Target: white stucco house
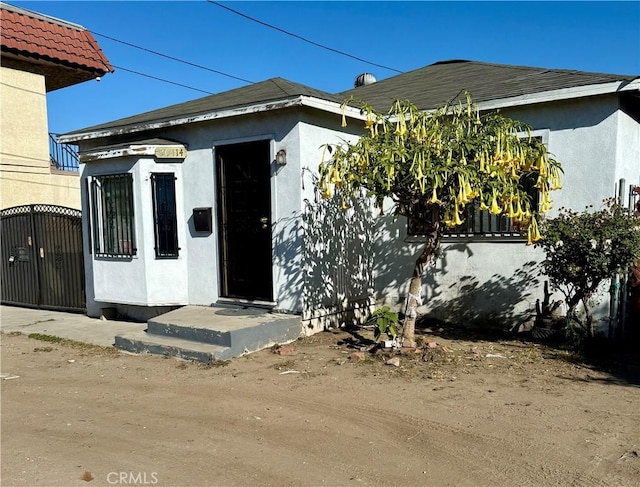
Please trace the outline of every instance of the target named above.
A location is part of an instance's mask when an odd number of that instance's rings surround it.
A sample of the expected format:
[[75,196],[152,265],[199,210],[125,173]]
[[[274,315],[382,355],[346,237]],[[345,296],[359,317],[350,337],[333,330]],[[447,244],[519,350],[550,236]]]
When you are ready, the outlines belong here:
[[[59,140],[80,146],[88,315],[98,316],[103,308],[113,308],[133,318],[148,317],[183,305],[241,304],[300,314],[306,333],[320,330],[328,323],[340,323],[348,310],[365,309],[374,302],[402,302],[420,239],[409,233],[406,221],[375,216],[365,205],[345,213],[319,199],[314,186],[315,171],[323,155],[323,144],[356,139],[364,128],[358,107],[347,109],[348,125],[341,128],[341,103],[351,95],[386,111],[397,98],[407,99],[427,111],[467,90],[482,110],[499,110],[530,125],[564,167],[564,188],[554,194],[554,207],[583,208],[619,193],[619,185],[640,184],[640,77],[502,65],[468,61],[445,61],[334,95],[278,78],[65,134]],[[543,296],[534,265],[543,256],[512,231],[509,221],[494,222],[489,226],[467,228],[447,237],[434,274],[424,281],[425,311],[437,318],[468,321],[488,320],[508,323],[533,310],[536,299]]]

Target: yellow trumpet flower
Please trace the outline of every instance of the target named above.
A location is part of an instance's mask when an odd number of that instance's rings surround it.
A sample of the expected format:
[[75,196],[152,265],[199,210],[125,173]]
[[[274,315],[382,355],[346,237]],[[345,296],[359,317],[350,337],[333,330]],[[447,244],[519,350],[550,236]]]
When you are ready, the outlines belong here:
[[330,182],[333,183],[339,183],[343,181],[339,173],[335,167],[331,169],[331,175],[329,179]]
[[473,199],[479,196],[481,194],[473,189],[470,184],[468,180],[466,180],[465,183],[465,189],[467,196],[469,199]]
[[333,195],[333,185],[329,184],[325,184],[321,186],[322,191],[320,196],[324,199],[330,199]]
[[513,217],[517,222],[522,222],[525,216],[525,214],[522,209],[521,202],[519,198],[517,198],[516,208],[515,213]]
[[463,220],[461,220],[458,211],[454,211],[454,218],[453,222],[454,226],[457,226],[462,224],[463,222]]
[[433,188],[432,195],[430,199],[429,198],[428,203],[433,204],[442,204],[442,201],[438,199],[437,195],[436,188]]
[[547,175],[547,167],[546,162],[543,156],[540,156],[538,162],[538,169],[541,176],[543,176]]
[[469,201],[463,187],[460,187],[459,192],[456,199],[456,204],[464,205],[465,204]]
[[551,201],[549,193],[546,191],[541,191],[539,210],[540,213],[544,213],[550,210],[552,206],[551,205]]
[[451,214],[448,212],[446,212],[443,221],[447,227],[448,228],[452,228],[456,225],[452,222],[454,221],[451,219]]
[[502,209],[498,206],[495,192],[494,192],[491,203],[489,211],[491,214],[496,215],[500,214],[502,210],[500,210]]
[[527,245],[531,245],[542,238],[540,234],[536,219],[533,217],[528,228],[528,233],[527,231],[528,236]]

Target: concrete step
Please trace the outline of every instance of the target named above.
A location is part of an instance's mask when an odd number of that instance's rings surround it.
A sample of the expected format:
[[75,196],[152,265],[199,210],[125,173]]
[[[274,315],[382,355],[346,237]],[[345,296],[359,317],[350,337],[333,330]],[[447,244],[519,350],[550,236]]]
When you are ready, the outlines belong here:
[[262,309],[230,307],[186,306],[148,320],[146,331],[122,334],[115,337],[116,348],[136,353],[145,353],[174,356],[190,360],[205,362],[216,360],[225,360],[263,349],[276,344],[290,343],[302,335],[302,323],[299,316],[286,314],[271,313]]
[[221,346],[182,339],[149,334],[145,331],[137,331],[115,336],[115,347],[121,350],[135,353],[161,355],[169,356],[206,363],[208,363],[219,360],[227,360],[233,358],[230,348]]
[[186,306],[148,320],[147,334],[151,335],[169,337],[210,344],[230,348],[233,356],[238,356],[248,352],[256,351],[278,343],[288,343],[298,338],[302,332],[301,317],[294,315],[273,313],[260,309],[225,307]]

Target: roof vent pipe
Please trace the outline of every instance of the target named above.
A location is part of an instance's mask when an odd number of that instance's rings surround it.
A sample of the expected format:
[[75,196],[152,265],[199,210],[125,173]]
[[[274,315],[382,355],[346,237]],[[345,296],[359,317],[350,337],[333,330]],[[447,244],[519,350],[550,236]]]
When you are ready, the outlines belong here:
[[369,73],[363,73],[356,78],[354,82],[354,88],[355,88],[375,83],[377,81],[373,74]]

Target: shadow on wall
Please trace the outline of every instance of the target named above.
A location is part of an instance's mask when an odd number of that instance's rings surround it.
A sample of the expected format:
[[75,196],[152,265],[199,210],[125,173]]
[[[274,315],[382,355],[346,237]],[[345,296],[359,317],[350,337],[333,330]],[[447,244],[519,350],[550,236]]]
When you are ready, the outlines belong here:
[[278,305],[282,311],[300,310],[302,306],[303,281],[301,264],[302,244],[302,227],[301,216],[299,212],[293,214],[289,217],[279,219],[274,226],[273,242],[274,248],[276,269],[277,273],[274,277],[280,288],[276,290]]
[[307,328],[316,330],[356,323],[368,314],[373,303],[373,221],[368,201],[361,198],[344,201],[350,208],[346,210],[342,208],[342,201],[338,196],[327,200],[317,198],[316,202],[307,201],[303,217],[304,232],[302,261],[303,277],[303,321]]
[[[418,312],[425,317],[421,321],[439,321],[466,328],[509,329],[536,312],[530,306],[539,296],[533,294],[540,288],[539,269],[536,261],[527,261],[511,273],[494,272],[488,276],[486,272],[473,273],[474,269],[491,266],[497,271],[501,271],[503,263],[497,258],[492,262],[480,262],[486,257],[475,255],[468,243],[445,243],[434,267],[426,268],[422,278],[422,297],[423,303]],[[390,217],[383,217],[375,223],[375,265],[376,289],[387,293],[377,295],[378,302],[390,305],[403,312],[409,282],[415,261],[423,247],[422,243],[404,242],[406,235],[406,221],[403,217],[396,220]],[[466,265],[457,265],[462,260]]]
[[[379,304],[385,304],[403,311],[404,300],[408,290],[410,280],[415,262],[424,244],[405,243],[406,233],[406,220],[403,216],[396,219],[391,216],[378,216],[373,223],[374,246],[374,268],[376,299]],[[423,299],[429,299],[434,296],[425,294],[425,290],[430,293],[436,288],[433,267],[425,271],[422,281],[423,285]]]
[[463,328],[474,328],[493,329],[507,331],[536,312],[532,310],[522,310],[521,303],[535,301],[535,296],[532,296],[530,290],[536,288],[539,282],[537,265],[536,261],[530,261],[510,276],[495,274],[489,279],[481,283],[476,276],[468,275],[463,276],[455,283],[448,285],[446,294],[443,290],[428,302],[428,317],[441,321],[453,324]]

